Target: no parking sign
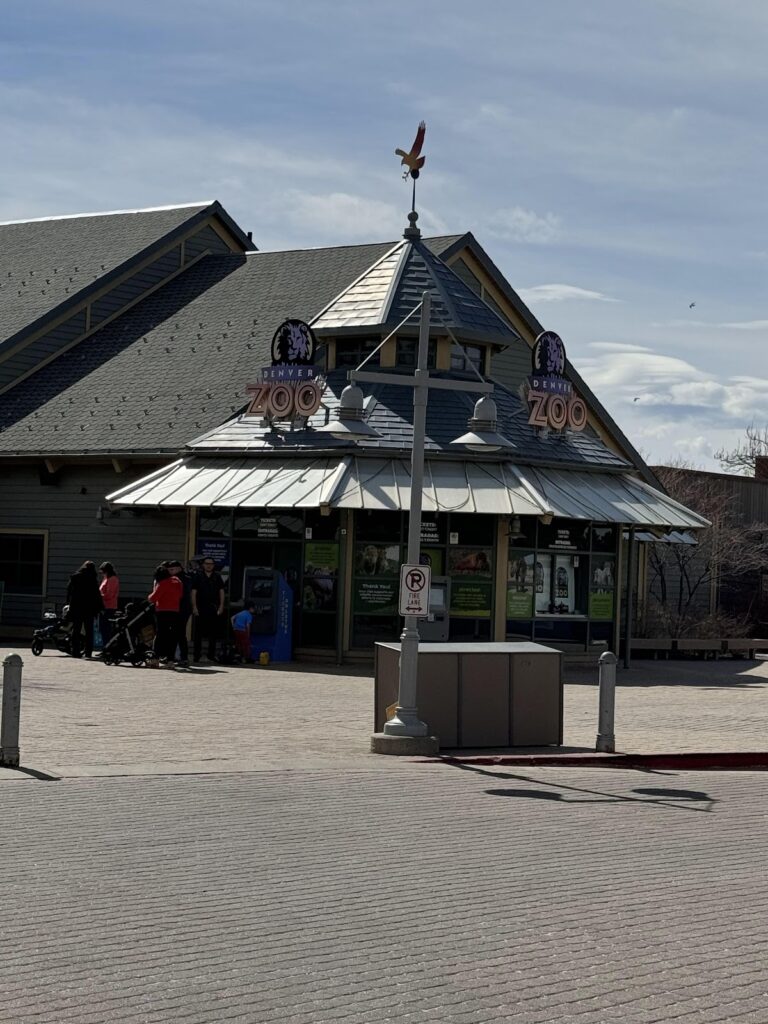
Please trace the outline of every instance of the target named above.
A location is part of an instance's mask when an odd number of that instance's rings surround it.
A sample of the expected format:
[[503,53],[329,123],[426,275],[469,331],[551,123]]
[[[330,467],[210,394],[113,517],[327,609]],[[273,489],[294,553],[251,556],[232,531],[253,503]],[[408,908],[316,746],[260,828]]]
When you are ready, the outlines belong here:
[[429,601],[431,578],[431,567],[421,565],[403,564],[401,568],[399,604],[399,613],[404,616],[428,617],[429,612]]

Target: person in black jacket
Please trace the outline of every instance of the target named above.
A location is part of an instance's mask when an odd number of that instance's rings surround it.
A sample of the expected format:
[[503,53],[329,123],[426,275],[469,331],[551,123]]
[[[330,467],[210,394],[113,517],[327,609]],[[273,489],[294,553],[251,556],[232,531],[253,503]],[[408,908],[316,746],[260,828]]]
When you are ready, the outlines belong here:
[[86,658],[91,658],[93,650],[94,628],[94,620],[103,608],[103,601],[100,593],[96,568],[93,561],[88,560],[70,577],[67,592],[67,599],[69,606],[69,618],[72,624],[72,633],[71,650],[72,656],[78,658],[82,656],[81,645],[83,631],[85,635],[84,649]]
[[210,661],[215,661],[216,644],[224,610],[225,594],[223,579],[216,570],[216,566],[213,558],[207,557],[202,560],[202,568],[193,579],[190,593],[193,617],[194,661],[201,662],[203,639],[208,638],[208,657]]

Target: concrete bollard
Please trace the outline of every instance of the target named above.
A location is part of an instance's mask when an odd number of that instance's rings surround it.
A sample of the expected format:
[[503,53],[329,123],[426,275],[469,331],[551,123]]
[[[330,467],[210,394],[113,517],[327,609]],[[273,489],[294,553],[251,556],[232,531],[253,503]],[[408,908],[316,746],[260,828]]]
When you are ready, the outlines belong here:
[[23,661],[19,654],[10,654],[3,660],[2,716],[0,722],[0,764],[10,766],[18,766],[20,757],[19,746],[20,712],[22,673]]
[[615,695],[617,656],[611,652],[604,652],[599,658],[599,712],[598,731],[595,750],[602,752],[615,753],[614,719],[615,715]]

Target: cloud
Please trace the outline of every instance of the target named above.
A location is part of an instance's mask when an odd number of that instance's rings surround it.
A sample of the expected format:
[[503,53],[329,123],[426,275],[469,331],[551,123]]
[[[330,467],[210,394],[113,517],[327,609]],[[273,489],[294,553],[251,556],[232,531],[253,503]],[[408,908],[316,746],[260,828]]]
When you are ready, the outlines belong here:
[[747,321],[715,322],[690,319],[673,319],[662,322],[652,322],[651,326],[655,328],[686,328],[691,327],[707,329],[751,331],[768,330],[768,319],[759,319]]
[[587,344],[589,348],[607,352],[625,352],[648,353],[653,352],[649,347],[634,344],[617,342],[591,342]]
[[559,238],[561,226],[560,218],[550,212],[541,216],[531,210],[519,206],[497,209],[487,220],[486,229],[490,235],[504,240],[535,244],[549,244]]
[[315,194],[291,190],[285,194],[283,205],[288,220],[292,226],[304,230],[309,237],[343,236],[351,241],[368,240],[381,237],[396,237],[404,225],[403,213],[395,205],[378,200],[342,192]]
[[517,290],[520,297],[528,304],[551,302],[558,302],[574,300],[583,300],[607,302],[616,302],[621,301],[610,297],[598,291],[590,290],[576,286],[554,283],[535,286]]

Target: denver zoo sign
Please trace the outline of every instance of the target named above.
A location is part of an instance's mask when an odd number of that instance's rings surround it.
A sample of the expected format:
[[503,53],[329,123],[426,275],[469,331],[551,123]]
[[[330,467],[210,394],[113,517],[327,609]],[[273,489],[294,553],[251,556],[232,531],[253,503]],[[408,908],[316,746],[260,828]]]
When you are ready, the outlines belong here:
[[324,385],[318,368],[313,365],[316,348],[316,339],[311,329],[304,321],[289,318],[279,326],[273,338],[271,347],[272,365],[262,369],[260,383],[247,386],[246,391],[252,396],[247,415],[260,415],[272,420],[289,420],[308,417],[317,412],[320,406]]
[[528,379],[529,424],[557,431],[568,429],[575,431],[583,430],[587,421],[587,410],[584,401],[574,393],[571,382],[564,378],[565,364],[565,349],[562,341],[556,333],[546,330],[537,337],[532,354],[533,373]]

